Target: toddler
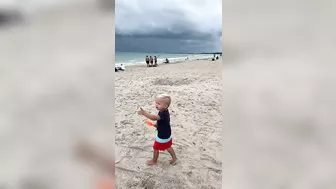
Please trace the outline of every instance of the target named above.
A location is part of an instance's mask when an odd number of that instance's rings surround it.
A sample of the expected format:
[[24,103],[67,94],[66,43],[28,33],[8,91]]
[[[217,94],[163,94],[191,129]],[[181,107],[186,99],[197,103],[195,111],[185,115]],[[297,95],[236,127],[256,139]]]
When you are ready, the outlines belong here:
[[148,165],[152,165],[156,164],[158,159],[159,153],[159,151],[163,151],[167,150],[171,156],[170,164],[175,165],[176,161],[177,160],[176,155],[172,147],[172,138],[171,134],[170,117],[169,111],[168,109],[170,105],[171,101],[171,97],[165,94],[161,94],[163,95],[158,95],[155,99],[156,108],[159,112],[158,111],[158,115],[154,115],[147,112],[140,108],[139,112],[139,115],[142,115],[153,121],[157,121],[158,122],[154,125],[157,129],[157,135],[155,139],[153,147],[154,151],[153,154],[153,158],[147,162]]

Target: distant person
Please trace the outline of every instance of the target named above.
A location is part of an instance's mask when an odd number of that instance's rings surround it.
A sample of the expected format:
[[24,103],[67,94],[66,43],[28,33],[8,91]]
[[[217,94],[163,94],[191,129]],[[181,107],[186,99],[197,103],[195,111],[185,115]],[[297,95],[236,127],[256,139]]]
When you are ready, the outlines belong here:
[[147,67],[149,67],[149,60],[150,62],[148,55],[146,55],[145,62],[146,60]]
[[118,68],[117,66],[117,70],[124,71],[125,71],[125,67],[122,63]]
[[219,58],[217,54],[216,58],[218,61]]
[[158,57],[154,56],[154,67],[157,67],[158,63],[157,65],[157,58]]
[[153,67],[153,57],[151,55],[149,59],[150,63],[150,66],[148,67]]
[[124,72],[125,68],[125,67],[122,63],[121,65],[121,68]]
[[164,63],[169,63],[169,62],[168,58],[166,58]]

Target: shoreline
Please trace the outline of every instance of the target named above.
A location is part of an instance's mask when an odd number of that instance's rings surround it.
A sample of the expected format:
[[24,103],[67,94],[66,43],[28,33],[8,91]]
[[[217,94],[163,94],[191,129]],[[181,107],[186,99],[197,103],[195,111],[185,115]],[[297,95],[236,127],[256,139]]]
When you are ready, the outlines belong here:
[[[145,57],[151,55],[155,55],[155,53],[151,53],[133,52],[116,52],[114,61],[116,66],[122,64],[126,66],[145,64]],[[185,54],[181,53],[177,54],[163,53],[161,53],[156,55],[157,59],[157,62],[160,64],[166,62],[167,57],[170,63],[172,63],[189,60],[201,60],[210,59],[214,57],[213,55],[207,54]],[[216,54],[216,56],[220,57],[220,54]]]
[[[185,63],[195,61],[202,61],[206,60],[211,61],[211,58],[201,58],[199,59],[191,59],[178,61],[166,63],[160,62],[162,63],[158,63],[158,66],[163,65],[177,64],[181,63]],[[140,67],[147,67],[146,62],[143,62],[143,64],[130,64],[128,65],[124,64],[125,68],[129,67],[133,68]],[[121,65],[123,63],[115,63],[115,67],[117,67]],[[220,58],[212,62],[218,61],[221,61],[222,57],[218,57]]]

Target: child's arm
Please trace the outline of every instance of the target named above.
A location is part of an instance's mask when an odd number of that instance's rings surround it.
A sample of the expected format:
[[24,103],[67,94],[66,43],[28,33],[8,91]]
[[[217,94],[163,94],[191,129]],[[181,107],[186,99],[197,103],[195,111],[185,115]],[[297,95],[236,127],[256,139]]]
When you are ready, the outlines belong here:
[[161,118],[157,115],[154,115],[147,112],[144,112],[143,116],[144,116],[153,121],[161,120],[159,119]]
[[139,114],[144,116],[153,121],[155,121],[160,120],[160,116],[151,114],[145,111],[141,108],[140,109],[139,113],[138,111]]

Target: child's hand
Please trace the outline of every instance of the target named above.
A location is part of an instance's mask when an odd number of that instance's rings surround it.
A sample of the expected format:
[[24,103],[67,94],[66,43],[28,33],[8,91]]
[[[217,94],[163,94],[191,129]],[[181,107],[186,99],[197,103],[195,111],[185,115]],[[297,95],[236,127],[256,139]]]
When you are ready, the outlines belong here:
[[141,107],[140,110],[138,112],[139,115],[144,115],[145,113],[145,112]]

